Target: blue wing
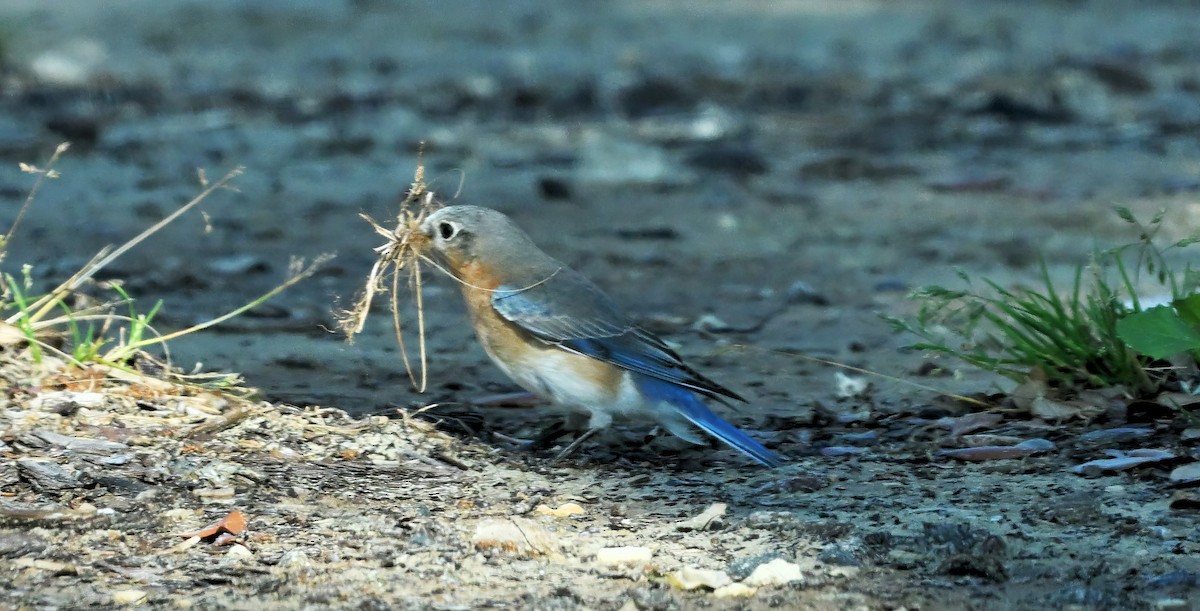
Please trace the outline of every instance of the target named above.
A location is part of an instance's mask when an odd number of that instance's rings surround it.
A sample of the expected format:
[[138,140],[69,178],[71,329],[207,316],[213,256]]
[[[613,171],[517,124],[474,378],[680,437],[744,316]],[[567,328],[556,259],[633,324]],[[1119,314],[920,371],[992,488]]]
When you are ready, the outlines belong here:
[[745,401],[742,397],[692,370],[661,339],[629,322],[601,290],[577,272],[564,267],[536,285],[520,288],[501,286],[492,294],[492,306],[501,316],[542,340],[578,354],[604,361],[633,372],[638,389],[649,399],[670,404],[690,423],[767,467],[778,466],[781,461],[776,455],[715,414],[697,398],[696,394],[723,401],[727,398]]
[[745,402],[744,398],[692,370],[663,341],[652,334],[633,325],[601,290],[580,274],[564,267],[547,280],[532,287],[516,288],[505,286],[498,287],[491,300],[493,308],[503,317],[544,341],[555,344],[564,349],[609,363],[648,377],[678,385],[707,397],[719,400],[732,399]]

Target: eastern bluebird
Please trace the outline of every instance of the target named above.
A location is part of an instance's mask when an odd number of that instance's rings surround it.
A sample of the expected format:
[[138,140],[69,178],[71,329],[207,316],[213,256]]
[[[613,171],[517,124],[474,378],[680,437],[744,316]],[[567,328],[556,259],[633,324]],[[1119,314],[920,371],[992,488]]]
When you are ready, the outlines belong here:
[[651,418],[677,436],[696,444],[704,443],[686,424],[690,423],[767,467],[781,464],[777,456],[711,411],[697,396],[720,400],[746,400],[689,368],[660,338],[634,325],[593,282],[541,251],[519,227],[499,211],[474,206],[449,206],[431,213],[418,229],[429,240],[425,253],[459,279],[477,337],[490,358],[517,384],[574,415],[574,423],[586,416],[588,431],[564,451],[564,455],[593,433],[612,424],[614,416]]

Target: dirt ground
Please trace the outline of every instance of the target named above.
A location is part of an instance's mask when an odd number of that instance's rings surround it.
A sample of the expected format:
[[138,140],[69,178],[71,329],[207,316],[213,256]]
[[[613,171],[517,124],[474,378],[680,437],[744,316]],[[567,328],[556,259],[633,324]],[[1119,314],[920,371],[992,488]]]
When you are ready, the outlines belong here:
[[[1144,216],[1165,207],[1170,238],[1200,229],[1200,6],[1184,2],[530,2],[433,2],[233,0],[6,0],[0,8],[0,222],[10,225],[33,180],[16,163],[41,163],[60,141],[74,143],[11,243],[6,271],[28,262],[46,283],[66,277],[101,247],[127,239],[195,194],[199,167],[211,178],[245,165],[236,185],[118,261],[107,273],[147,304],[164,299],[159,327],[178,329],[244,303],[283,280],[290,257],[338,253],[321,273],[252,314],[171,345],[177,366],[238,372],[262,394],[252,403],[201,393],[167,399],[140,391],[90,392],[76,381],[49,380],[6,351],[0,447],[0,608],[103,608],[135,604],[168,608],[517,608],[562,609],[810,608],[820,609],[1200,608],[1200,549],[1195,498],[1167,475],[1197,457],[1197,436],[1164,419],[1139,422],[1112,405],[1100,417],[1057,423],[1010,412],[973,439],[945,423],[970,410],[929,390],[879,378],[863,393],[840,392],[835,370],[796,355],[824,357],[954,393],[994,392],[1011,386],[946,361],[942,375],[878,317],[913,313],[907,291],[932,282],[955,286],[957,268],[1010,285],[1036,282],[1039,255],[1059,278],[1095,250],[1134,239],[1111,210],[1121,204]],[[383,307],[353,346],[328,329],[362,284],[380,240],[356,213],[392,219],[423,142],[431,185],[444,198],[506,211],[546,250],[591,277],[702,371],[750,399],[750,406],[724,415],[791,460],[769,471],[722,447],[695,447],[628,422],[560,464],[515,447],[552,421],[544,406],[473,407],[472,399],[516,390],[473,341],[455,285],[435,276],[425,284],[430,390],[411,390]],[[938,452],[989,440],[1049,439],[1054,449],[1021,459],[963,463]],[[1084,478],[1070,469],[1114,450],[1166,449],[1174,460]],[[182,537],[237,509],[250,528],[233,546]]]

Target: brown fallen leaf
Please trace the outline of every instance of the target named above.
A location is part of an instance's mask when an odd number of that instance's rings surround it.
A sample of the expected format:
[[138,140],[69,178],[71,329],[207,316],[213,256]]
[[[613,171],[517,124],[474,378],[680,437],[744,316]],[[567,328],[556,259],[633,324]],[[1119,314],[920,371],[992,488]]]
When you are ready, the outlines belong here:
[[1049,422],[1061,422],[1073,419],[1091,420],[1104,412],[1104,407],[1076,400],[1066,401],[1058,400],[1045,397],[1037,397],[1031,403],[1029,410],[1030,414]]
[[247,525],[244,514],[239,510],[234,510],[225,516],[200,530],[179,535],[185,538],[196,537],[202,539],[213,538],[213,543],[217,545],[224,545],[238,541],[238,536],[246,531]]

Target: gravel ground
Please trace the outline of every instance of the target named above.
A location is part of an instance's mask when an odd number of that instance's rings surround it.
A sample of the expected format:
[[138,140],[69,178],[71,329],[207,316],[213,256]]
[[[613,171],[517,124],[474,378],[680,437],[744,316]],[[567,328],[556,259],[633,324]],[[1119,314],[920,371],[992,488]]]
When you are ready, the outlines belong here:
[[[1168,209],[1167,239],[1200,230],[1200,7],[1182,2],[625,2],[595,3],[507,2],[502,12],[470,2],[293,1],[8,0],[0,6],[0,218],[8,226],[33,181],[16,162],[41,163],[60,141],[74,143],[10,244],[5,270],[27,263],[48,284],[172,211],[198,191],[197,167],[213,178],[245,165],[237,184],[125,256],[106,272],[144,302],[165,301],[158,325],[171,330],[213,317],[279,284],[292,256],[339,255],[319,273],[252,314],[171,345],[176,366],[239,372],[258,393],[245,399],[101,369],[78,370],[0,342],[0,607],[26,609],[99,607],[548,609],[809,608],[823,609],[1200,608],[1196,425],[1100,391],[1072,405],[1066,420],[1021,400],[988,414],[911,384],[873,378],[865,389],[799,354],[835,360],[953,393],[1008,393],[1012,385],[909,350],[878,316],[912,314],[908,290],[930,283],[956,284],[956,268],[1012,286],[1036,282],[1039,256],[1062,278],[1094,251],[1134,238],[1110,208],[1123,204],[1142,216]],[[392,219],[423,142],[430,185],[446,200],[495,207],[513,216],[546,250],[593,278],[706,374],[749,398],[751,406],[725,415],[791,461],[781,470],[763,470],[724,447],[696,448],[629,422],[559,464],[515,447],[552,418],[543,406],[478,407],[473,400],[515,390],[475,344],[453,283],[433,276],[424,287],[430,355],[428,392],[412,392],[383,309],[353,346],[328,330],[362,285],[379,239],[356,213]],[[1146,460],[1125,470],[1075,467],[1117,452]],[[248,520],[246,530],[195,534],[236,510]],[[1018,458],[1000,458],[978,447],[1022,443]]]

